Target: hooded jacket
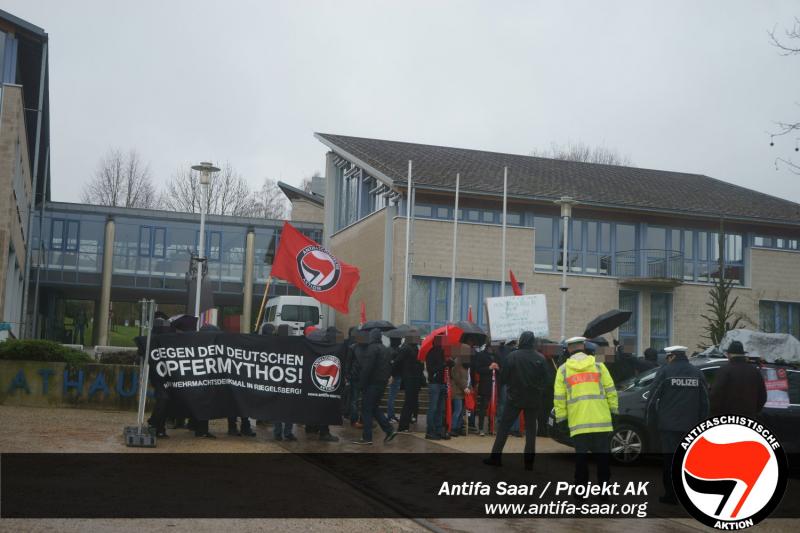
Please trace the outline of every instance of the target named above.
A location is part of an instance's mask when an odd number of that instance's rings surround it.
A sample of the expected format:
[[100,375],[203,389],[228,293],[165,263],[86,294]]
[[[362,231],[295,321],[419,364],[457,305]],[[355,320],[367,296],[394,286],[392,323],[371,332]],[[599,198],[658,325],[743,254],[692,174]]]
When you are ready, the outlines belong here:
[[391,360],[391,353],[388,348],[383,345],[382,340],[382,332],[378,329],[374,329],[369,332],[368,344],[358,344],[355,349],[355,357],[358,368],[357,381],[358,385],[363,389],[371,385],[386,385],[391,374],[392,367]]
[[542,404],[542,393],[548,388],[548,382],[552,382],[553,377],[550,367],[544,357],[534,349],[535,337],[532,332],[523,332],[520,338],[518,349],[512,352],[506,357],[505,364],[501,369],[500,376],[500,381],[508,386],[509,400],[515,407],[536,409]]
[[406,342],[399,348],[396,363],[399,368],[401,379],[406,380],[417,379],[421,381],[424,377],[423,371],[424,367],[423,363],[418,360],[418,344]]
[[618,395],[609,371],[604,364],[596,362],[594,357],[578,352],[570,357],[556,372],[554,384],[554,403],[556,422],[567,421],[571,436],[588,433],[605,432],[613,432],[612,413],[616,414],[618,410]]

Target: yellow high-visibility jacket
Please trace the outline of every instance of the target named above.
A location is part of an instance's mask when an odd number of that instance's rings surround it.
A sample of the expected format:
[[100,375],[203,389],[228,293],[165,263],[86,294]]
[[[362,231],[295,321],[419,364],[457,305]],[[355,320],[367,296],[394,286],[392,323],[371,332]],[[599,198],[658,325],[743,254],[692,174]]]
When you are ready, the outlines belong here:
[[593,356],[582,357],[578,354],[574,354],[557,370],[554,386],[554,405],[556,422],[567,421],[571,436],[588,433],[601,432],[609,432],[613,430],[611,414],[618,412],[618,396],[613,380],[604,364],[596,362]]

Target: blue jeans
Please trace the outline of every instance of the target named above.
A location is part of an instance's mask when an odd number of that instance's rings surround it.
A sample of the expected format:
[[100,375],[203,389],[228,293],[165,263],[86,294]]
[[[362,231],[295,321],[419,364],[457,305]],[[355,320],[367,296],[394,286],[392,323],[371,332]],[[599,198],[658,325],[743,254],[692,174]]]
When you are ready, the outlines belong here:
[[462,399],[452,399],[452,417],[451,432],[457,432],[463,427],[463,423],[464,411],[463,412],[464,400]]
[[294,434],[292,433],[293,423],[284,422],[273,422],[273,435],[276,439],[280,437],[287,437]]
[[388,435],[393,431],[392,427],[383,413],[380,409],[379,402],[385,390],[385,384],[383,385],[370,385],[363,391],[362,408],[362,418],[363,426],[362,439],[366,441],[372,441],[372,424],[373,418],[377,421],[382,430]]
[[[495,433],[501,422],[508,398],[508,386],[506,385],[500,386],[497,410],[497,414],[495,420]],[[517,417],[509,430],[512,432],[519,432],[520,426],[519,417]]]
[[390,419],[395,418],[395,411],[394,406],[396,397],[401,387],[402,381],[400,377],[394,377],[392,382],[389,386],[389,391],[387,403],[387,417]]
[[445,408],[445,403],[447,399],[447,389],[445,384],[428,384],[429,398],[429,405],[427,417],[427,425],[426,432],[428,435],[443,436],[443,423]]

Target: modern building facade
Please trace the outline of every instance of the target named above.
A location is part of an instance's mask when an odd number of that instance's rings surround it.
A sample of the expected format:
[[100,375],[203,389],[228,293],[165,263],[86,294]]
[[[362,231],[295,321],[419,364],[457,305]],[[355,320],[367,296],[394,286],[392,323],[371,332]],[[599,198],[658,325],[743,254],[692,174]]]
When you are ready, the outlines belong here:
[[26,266],[30,251],[30,226],[34,210],[49,194],[49,104],[48,85],[47,34],[40,28],[0,10],[0,320],[3,338],[9,334],[18,336],[24,324],[23,318]]
[[[109,343],[109,327],[115,323],[113,303],[133,303],[143,298],[154,298],[161,307],[183,313],[189,300],[187,279],[192,256],[198,253],[199,215],[147,209],[135,209],[55,202],[47,202],[40,230],[37,218],[33,241],[34,249],[39,247],[39,235],[43,236],[41,261],[33,265],[31,279],[37,337],[64,341],[66,301],[89,303],[94,338],[84,343],[104,345]],[[283,221],[254,218],[208,215],[206,220],[205,249],[215,305],[226,315],[236,316],[240,332],[250,332],[271,270],[271,260],[279,240]],[[322,238],[322,224],[293,221],[294,225],[311,238],[318,241]],[[298,290],[278,280],[272,280],[269,295],[299,294]]]
[[[633,311],[632,319],[614,334],[634,353],[678,343],[693,347],[704,344],[704,321],[711,283],[719,277],[721,256],[724,278],[734,280],[735,310],[749,328],[800,334],[800,205],[701,175],[555,160],[507,154],[325,134],[315,135],[328,149],[324,218],[326,241],[336,256],[361,268],[361,282],[352,299],[365,302],[368,318],[382,318],[402,323],[405,308],[405,238],[409,164],[411,160],[413,209],[408,320],[427,331],[446,322],[449,314],[455,179],[458,172],[461,180],[454,318],[464,320],[471,305],[476,321],[485,325],[483,298],[500,294],[500,280],[509,278],[501,269],[503,171],[508,167],[508,196],[506,269],[511,269],[527,293],[542,293],[547,297],[551,338],[557,339],[560,331],[560,288],[562,271],[563,222],[556,200],[565,195],[578,201],[569,220],[568,261],[567,336],[580,334],[593,317],[614,307]],[[346,315],[336,315],[339,330],[358,322],[358,304]]]

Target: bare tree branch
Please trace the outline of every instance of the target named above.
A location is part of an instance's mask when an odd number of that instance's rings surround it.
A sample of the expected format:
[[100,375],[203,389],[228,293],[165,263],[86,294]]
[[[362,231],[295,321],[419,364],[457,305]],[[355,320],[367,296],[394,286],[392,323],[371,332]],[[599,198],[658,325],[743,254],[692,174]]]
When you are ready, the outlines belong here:
[[157,204],[156,190],[152,183],[149,167],[142,159],[138,152],[133,148],[125,155],[120,149],[110,148],[100,161],[94,175],[90,181],[84,185],[81,196],[82,202],[98,205],[125,207],[151,208]]
[[[213,174],[208,189],[208,196],[206,200],[206,212],[210,214],[238,216],[253,216],[256,211],[255,201],[246,180],[235,169],[231,164],[226,162],[221,168],[220,172]],[[200,213],[201,193],[199,179],[199,172],[190,169],[191,165],[187,164],[174,172],[161,196],[161,208],[181,212]]]
[[254,216],[270,219],[284,219],[287,215],[287,209],[285,197],[278,187],[276,181],[266,178],[261,188],[254,192],[253,196],[255,205]]
[[616,150],[600,146],[598,147],[593,147],[581,142],[573,142],[571,141],[564,145],[553,142],[549,149],[534,149],[530,155],[536,157],[582,162],[605,164],[609,165],[630,166],[633,164],[630,157],[625,154],[621,154]]
[[[777,25],[773,30],[768,32],[770,38],[771,44],[780,50],[781,55],[787,56],[790,55],[800,54],[800,26],[800,18],[795,17],[792,28],[784,30],[784,35],[783,39],[787,41],[782,40],[776,36]],[[792,41],[798,42],[797,44],[790,42]]]
[[[768,32],[771,44],[778,49],[781,55],[787,56],[800,54],[800,18],[795,17],[792,27],[784,30],[784,36],[780,38],[776,36],[777,25],[773,30]],[[790,122],[781,121],[776,123],[777,130],[770,133],[770,146],[775,146],[775,138],[790,135],[796,132],[800,132],[800,121]],[[795,174],[800,174],[800,166],[789,158],[780,156],[775,158],[774,164],[777,171],[783,166]],[[795,152],[800,151],[798,145],[799,139],[795,138],[796,143],[794,148]]]

